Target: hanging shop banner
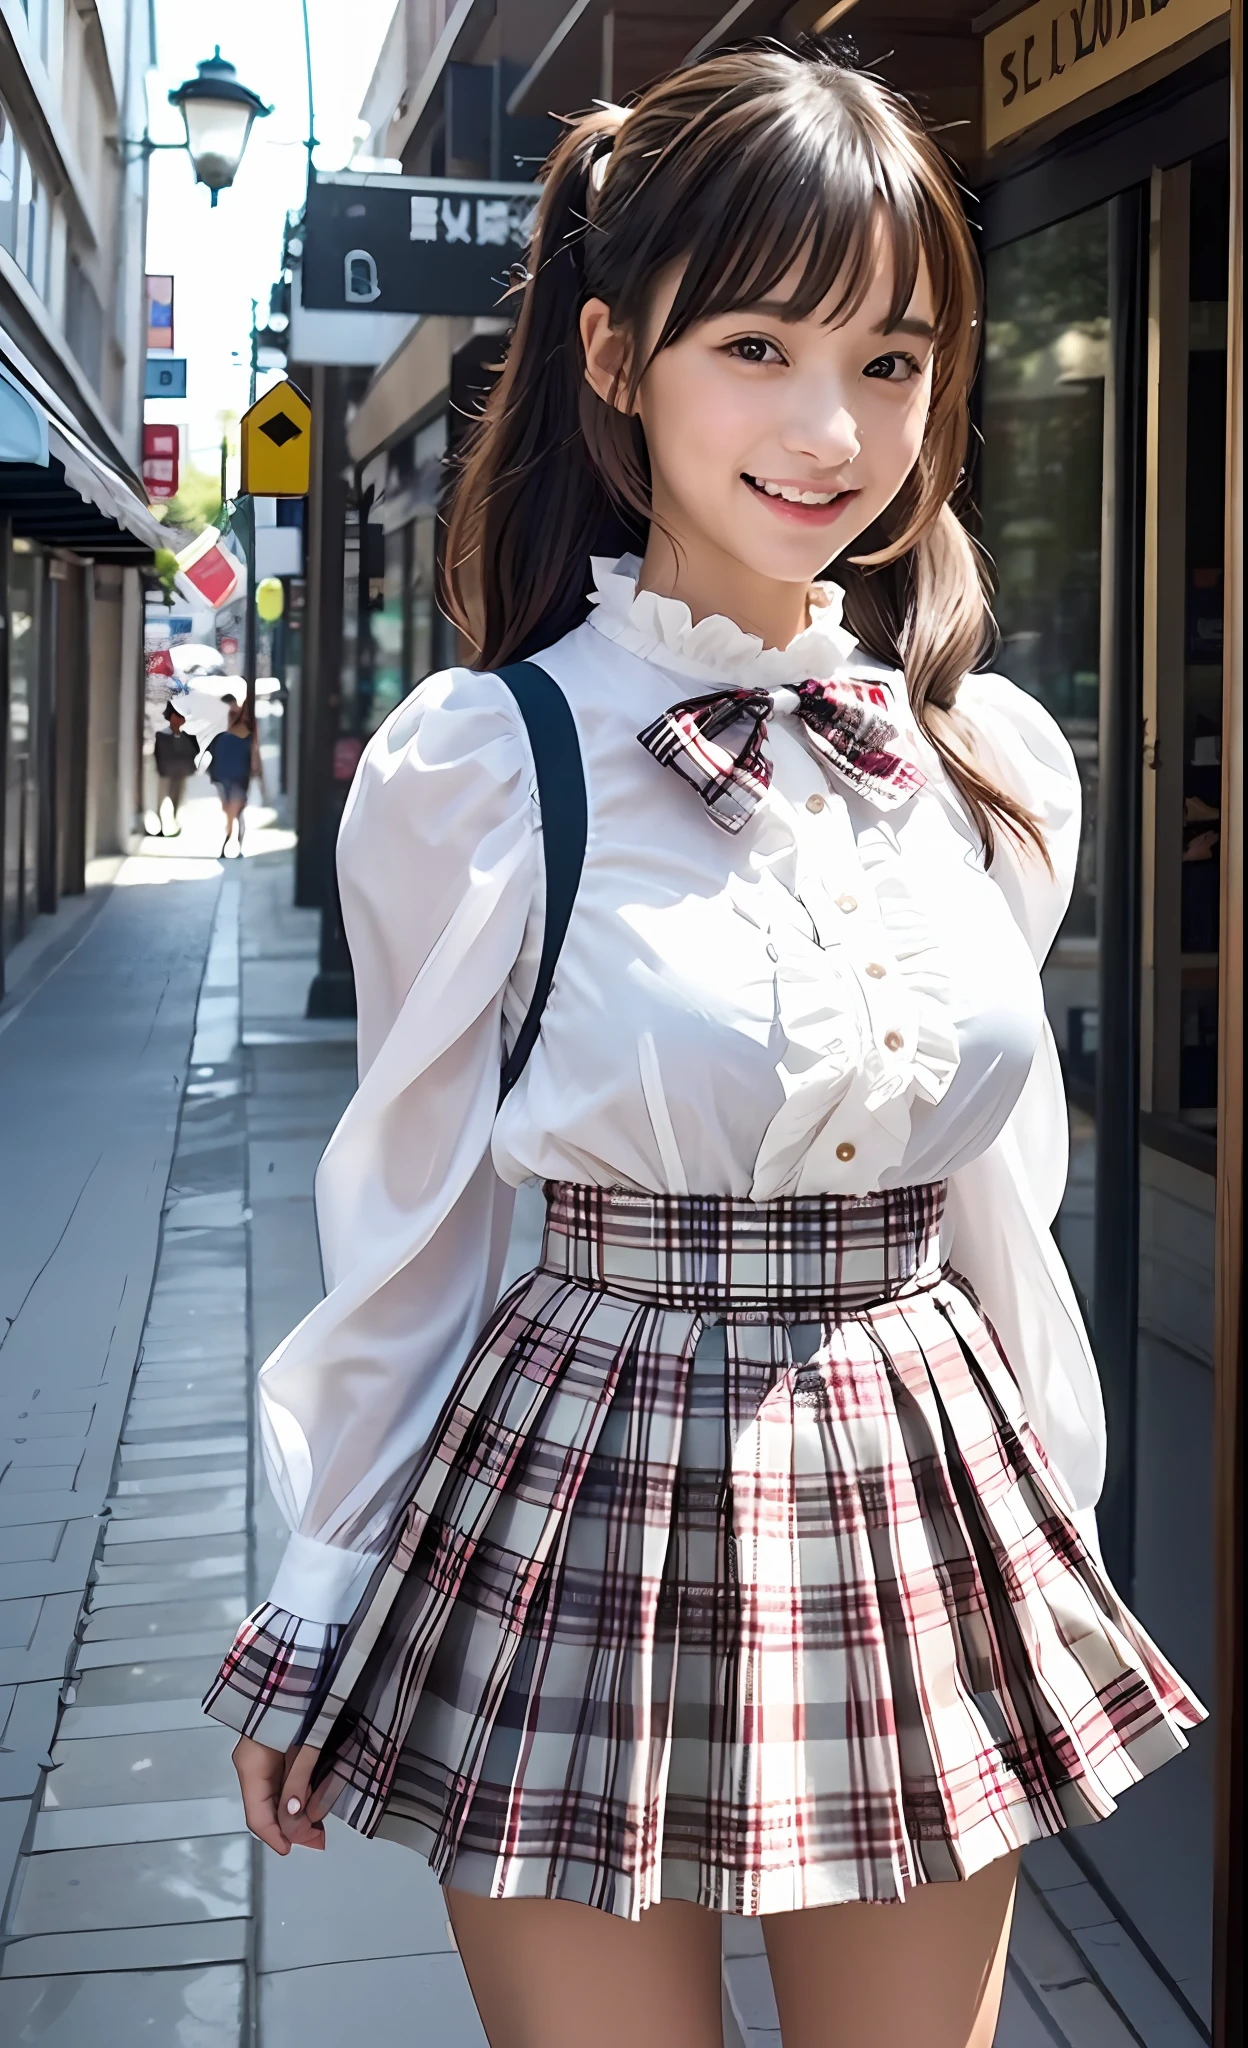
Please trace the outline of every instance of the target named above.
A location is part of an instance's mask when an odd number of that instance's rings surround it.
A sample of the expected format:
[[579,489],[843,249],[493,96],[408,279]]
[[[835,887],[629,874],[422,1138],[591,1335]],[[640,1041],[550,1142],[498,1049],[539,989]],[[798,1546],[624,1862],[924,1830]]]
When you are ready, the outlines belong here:
[[984,99],[985,147],[996,147],[1172,47],[1229,12],[1230,0],[1072,0],[1040,0],[989,31],[984,40]]
[[169,500],[176,496],[179,482],[180,433],[178,426],[146,424],[143,429],[142,477],[149,503]]
[[173,312],[174,278],[168,275],[147,274],[145,280],[147,308],[147,348],[149,352],[173,351],[174,346]]
[[[209,526],[177,555],[175,587],[185,599],[220,609],[245,590],[245,568],[236,555],[226,546],[220,533]],[[221,653],[236,652],[237,648],[222,642]]]
[[312,415],[305,395],[290,380],[283,380],[264,393],[242,417],[240,425],[241,493],[261,497],[300,497],[309,493]]
[[181,399],[187,397],[187,359],[160,354],[151,354],[146,359],[145,398],[172,398]]
[[321,310],[365,309],[410,314],[480,316],[497,313],[512,267],[524,260],[540,189],[536,185],[344,174],[315,177],[308,191],[301,287],[303,307]]

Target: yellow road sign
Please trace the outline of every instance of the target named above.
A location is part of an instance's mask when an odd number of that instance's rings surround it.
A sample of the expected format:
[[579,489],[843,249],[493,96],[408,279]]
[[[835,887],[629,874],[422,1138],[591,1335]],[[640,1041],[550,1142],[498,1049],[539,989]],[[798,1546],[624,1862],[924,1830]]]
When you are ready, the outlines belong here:
[[310,486],[311,408],[306,398],[293,383],[283,380],[263,394],[241,419],[241,492],[255,496],[296,497],[307,495]]

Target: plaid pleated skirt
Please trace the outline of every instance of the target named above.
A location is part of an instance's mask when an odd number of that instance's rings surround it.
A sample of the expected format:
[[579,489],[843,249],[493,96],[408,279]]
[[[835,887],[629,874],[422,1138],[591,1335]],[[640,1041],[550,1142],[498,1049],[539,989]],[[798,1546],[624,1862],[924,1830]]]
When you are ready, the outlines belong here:
[[944,1188],[930,1185],[861,1199],[654,1198],[553,1184],[541,1263],[507,1292],[463,1372],[386,1553],[338,1646],[305,1727],[346,1822],[421,1849],[444,1884],[483,1895],[563,1897],[631,1918],[664,1897],[749,1915],[848,1901],[897,1901],[916,1883],[963,1878],[1017,1846],[1109,1813],[1119,1792],[1178,1751],[1202,1710],[1116,1596],[1073,1526],[1068,1505],[1029,1428],[1015,1380],[966,1283],[941,1263],[938,1235]]

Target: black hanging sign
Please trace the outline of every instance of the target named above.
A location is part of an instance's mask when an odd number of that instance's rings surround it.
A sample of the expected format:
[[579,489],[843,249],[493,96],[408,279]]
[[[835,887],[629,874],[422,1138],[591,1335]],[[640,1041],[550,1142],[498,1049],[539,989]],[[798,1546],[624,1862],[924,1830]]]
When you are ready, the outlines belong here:
[[308,190],[300,298],[305,308],[484,317],[497,312],[513,266],[524,261],[540,189],[533,185],[345,173],[314,177]]

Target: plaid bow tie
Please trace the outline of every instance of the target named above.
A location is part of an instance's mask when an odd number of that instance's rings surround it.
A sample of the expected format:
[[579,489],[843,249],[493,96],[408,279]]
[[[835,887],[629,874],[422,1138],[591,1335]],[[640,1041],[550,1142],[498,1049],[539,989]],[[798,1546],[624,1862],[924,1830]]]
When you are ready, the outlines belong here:
[[920,768],[897,751],[899,735],[887,717],[888,695],[880,685],[841,679],[826,682],[808,681],[777,691],[742,689],[716,692],[682,701],[665,711],[637,737],[662,765],[670,766],[697,790],[716,824],[734,834],[747,823],[771,782],[772,764],[765,750],[766,720],[778,710],[797,711],[821,760],[847,785],[883,810],[898,807],[924,786],[926,778]]

